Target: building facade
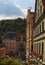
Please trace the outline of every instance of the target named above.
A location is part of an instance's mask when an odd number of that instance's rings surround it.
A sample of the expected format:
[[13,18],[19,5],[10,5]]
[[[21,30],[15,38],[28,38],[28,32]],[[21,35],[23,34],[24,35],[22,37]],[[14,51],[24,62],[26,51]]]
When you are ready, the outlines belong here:
[[34,12],[31,12],[29,8],[27,16],[26,29],[26,61],[28,64],[29,65],[30,65],[30,56],[33,49],[33,30],[34,18]]
[[[19,33],[16,35],[17,39],[16,37],[17,41],[16,39],[17,43],[16,47],[17,49],[17,57],[21,59],[21,60],[25,60],[25,55],[26,49],[25,51],[26,46],[25,48],[26,39],[26,35],[24,34],[19,34]],[[17,35],[18,35],[18,36],[17,37]]]
[[2,39],[3,44],[5,45],[6,51],[6,55],[13,56],[17,55],[16,54],[16,42],[15,33],[9,33],[11,32],[7,33],[6,34]]
[[38,65],[42,65],[45,64],[45,0],[36,0],[35,5],[35,16],[34,29],[34,39],[33,48],[33,52],[34,58]]

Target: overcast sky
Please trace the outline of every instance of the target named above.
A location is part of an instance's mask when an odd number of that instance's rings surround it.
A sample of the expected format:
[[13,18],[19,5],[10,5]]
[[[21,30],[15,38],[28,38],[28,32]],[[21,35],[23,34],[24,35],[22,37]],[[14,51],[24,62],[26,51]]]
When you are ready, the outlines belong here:
[[11,17],[11,19],[19,17],[25,17],[27,12],[27,9],[32,8],[30,9],[34,10],[35,2],[34,0],[0,0],[0,19],[10,19]]

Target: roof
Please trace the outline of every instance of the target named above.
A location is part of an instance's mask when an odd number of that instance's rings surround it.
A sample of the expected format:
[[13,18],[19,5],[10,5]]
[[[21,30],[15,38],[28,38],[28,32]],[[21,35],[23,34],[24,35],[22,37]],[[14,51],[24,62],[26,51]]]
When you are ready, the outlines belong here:
[[7,39],[20,41],[21,37],[21,34],[23,36],[23,40],[26,40],[26,34],[17,33],[13,32],[7,32],[3,37],[2,35],[2,39]]
[[36,12],[29,10],[31,9],[28,9],[28,13],[33,14]]
[[[42,0],[43,6],[45,11],[45,0]],[[36,10],[37,0],[34,2],[36,3],[35,6],[35,12]]]
[[4,39],[8,39],[12,40],[16,39],[15,35],[16,34],[12,32],[8,32],[1,38]]
[[30,12],[30,14],[34,14],[36,12],[31,11],[33,12]]

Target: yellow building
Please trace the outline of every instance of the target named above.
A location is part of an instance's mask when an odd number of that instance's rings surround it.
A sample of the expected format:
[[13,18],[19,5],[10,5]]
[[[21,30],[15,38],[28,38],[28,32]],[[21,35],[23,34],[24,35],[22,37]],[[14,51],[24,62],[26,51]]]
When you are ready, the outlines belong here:
[[33,49],[33,53],[35,61],[39,64],[37,65],[44,65],[45,63],[45,0],[36,0],[35,5],[35,17],[34,30],[34,38]]
[[34,12],[30,11],[30,9],[28,9],[27,19],[26,26],[26,61],[28,64],[29,65],[30,65],[30,58],[31,60],[30,56],[31,58],[31,53],[33,49],[33,30],[34,18]]

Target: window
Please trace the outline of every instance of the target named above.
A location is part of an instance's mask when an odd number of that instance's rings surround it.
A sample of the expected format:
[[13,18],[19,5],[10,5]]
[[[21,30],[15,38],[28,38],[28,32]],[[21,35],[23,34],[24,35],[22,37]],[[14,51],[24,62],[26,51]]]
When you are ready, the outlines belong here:
[[37,53],[37,44],[35,44],[35,49]]
[[33,50],[35,51],[35,43],[33,46]]
[[42,54],[43,56],[44,45],[43,41],[42,44]]
[[41,24],[40,26],[40,34],[41,32]]
[[38,35],[39,33],[39,26],[37,32],[38,30]]
[[39,53],[39,42],[38,44],[38,55]]
[[8,45],[8,42],[5,44]]
[[42,33],[44,30],[44,22],[42,22]]
[[39,44],[39,55],[40,53],[40,42]]
[[29,39],[30,37],[30,22],[29,24]]
[[39,8],[38,10],[38,18],[39,16]]
[[37,44],[37,54],[38,52],[38,42]]
[[40,7],[40,15],[42,12],[42,4]]

